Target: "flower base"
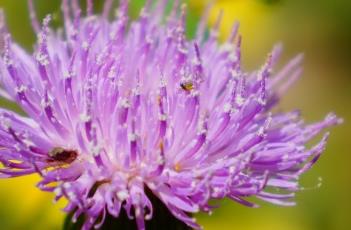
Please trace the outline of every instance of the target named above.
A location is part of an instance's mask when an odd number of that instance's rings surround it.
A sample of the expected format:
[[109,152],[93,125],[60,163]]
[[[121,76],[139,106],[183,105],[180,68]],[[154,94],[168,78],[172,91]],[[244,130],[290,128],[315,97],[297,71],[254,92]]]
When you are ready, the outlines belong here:
[[[191,230],[191,228],[173,216],[165,205],[155,196],[150,192],[148,192],[148,196],[153,205],[153,216],[151,220],[146,220],[145,223],[146,230],[161,230],[165,229],[170,230]],[[107,215],[103,225],[101,226],[100,230],[119,230],[117,229],[126,230],[138,230],[137,225],[135,219],[129,219],[124,209],[122,209],[118,219],[110,215]],[[72,223],[72,212],[65,219],[63,230],[80,230],[84,223],[84,215],[81,215],[78,219],[76,223]]]

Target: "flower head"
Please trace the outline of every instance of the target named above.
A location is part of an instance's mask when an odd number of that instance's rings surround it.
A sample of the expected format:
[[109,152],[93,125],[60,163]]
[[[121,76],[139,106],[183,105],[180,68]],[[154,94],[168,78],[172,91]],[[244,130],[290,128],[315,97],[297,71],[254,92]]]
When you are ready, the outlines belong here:
[[234,25],[232,34],[224,44],[217,43],[217,25],[205,36],[205,19],[201,22],[195,39],[187,40],[185,33],[185,8],[175,5],[169,15],[164,15],[166,0],[157,1],[155,5],[149,0],[136,21],[129,21],[127,13],[128,1],[122,0],[114,18],[111,22],[108,17],[112,1],[107,0],[102,15],[92,15],[92,1],[88,1],[86,16],[83,15],[76,1],[62,0],[64,30],[56,32],[49,28],[50,16],[45,17],[41,27],[38,23],[30,0],[32,24],[39,37],[32,55],[13,42],[10,35],[6,33],[0,62],[1,96],[16,102],[27,113],[26,117],[4,109],[0,109],[0,177],[5,178],[37,173],[43,178],[37,185],[41,190],[54,192],[57,200],[64,197],[69,201],[65,211],[74,213],[73,220],[85,213],[84,229],[102,226],[106,215],[117,217],[124,211],[130,218],[135,218],[139,229],[145,229],[145,221],[152,218],[154,209],[149,194],[158,198],[174,216],[193,228],[201,228],[189,214],[201,211],[210,212],[213,207],[209,205],[209,200],[227,198],[251,207],[257,206],[244,198],[253,196],[278,205],[293,205],[294,192],[299,190],[298,177],[312,167],[324,149],[328,134],[324,135],[319,143],[309,149],[305,145],[324,129],[342,121],[330,113],[323,121],[312,124],[305,124],[296,111],[288,113],[276,113],[270,112],[286,89],[299,77],[301,56],[297,56],[281,70],[274,69],[282,47],[276,46],[260,69],[252,72],[242,70],[240,53],[241,39],[237,34],[238,24]]

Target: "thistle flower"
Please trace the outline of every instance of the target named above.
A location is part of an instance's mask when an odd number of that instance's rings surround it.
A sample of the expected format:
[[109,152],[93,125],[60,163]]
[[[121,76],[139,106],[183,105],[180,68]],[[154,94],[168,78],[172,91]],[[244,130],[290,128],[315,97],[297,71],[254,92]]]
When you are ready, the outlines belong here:
[[0,64],[1,84],[0,95],[17,103],[28,116],[22,116],[6,109],[0,109],[0,177],[5,178],[37,173],[42,177],[37,186],[44,191],[54,192],[57,200],[64,197],[69,201],[65,211],[73,214],[73,221],[84,215],[83,229],[98,228],[103,225],[106,216],[135,218],[138,229],[145,229],[145,224],[153,217],[156,197],[173,216],[195,229],[201,228],[191,214],[201,211],[210,213],[213,208],[208,201],[227,197],[246,206],[257,207],[245,197],[254,197],[279,205],[293,205],[294,192],[299,191],[298,177],[311,168],[324,150],[328,134],[324,135],[319,143],[308,149],[306,144],[328,127],[342,122],[334,114],[330,114],[322,121],[306,125],[297,112],[281,113],[270,112],[286,89],[301,75],[301,55],[295,58],[279,71],[273,70],[282,49],[279,45],[275,47],[261,68],[257,71],[247,72],[242,69],[240,48],[242,39],[238,34],[238,24],[234,24],[232,34],[224,44],[219,44],[217,40],[219,20],[207,37],[205,31],[206,14],[200,23],[197,35],[193,40],[187,40],[185,33],[185,7],[179,8],[177,0],[168,16],[165,12],[166,0],[157,1],[155,5],[148,0],[137,21],[129,21],[127,13],[128,1],[122,0],[113,21],[108,19],[112,1],[106,0],[102,15],[93,15],[92,1],[87,1],[86,16],[83,16],[77,1],[62,0],[62,9],[65,30],[56,32],[49,28],[50,16],[45,17],[41,26],[37,21],[32,2],[29,3],[33,27],[38,36],[33,54],[29,54],[13,41],[6,31]]

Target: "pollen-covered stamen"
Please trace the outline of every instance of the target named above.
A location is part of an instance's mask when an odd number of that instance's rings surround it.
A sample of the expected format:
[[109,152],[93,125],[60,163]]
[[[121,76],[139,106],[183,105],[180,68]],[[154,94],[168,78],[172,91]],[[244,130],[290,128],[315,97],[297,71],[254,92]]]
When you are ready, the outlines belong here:
[[244,104],[246,99],[246,81],[245,76],[240,76],[240,78],[238,84],[235,95],[235,101],[236,107],[240,109]]
[[6,35],[5,40],[5,50],[3,59],[9,74],[12,79],[14,85],[13,87],[15,90],[15,95],[17,100],[29,114],[37,114],[40,112],[39,111],[36,105],[35,106],[36,102],[31,100],[28,96],[28,88],[32,88],[30,86],[23,82],[21,78],[19,73],[19,69],[14,65],[14,61],[12,57],[13,53],[13,49],[12,51],[11,44],[12,44],[10,35]]
[[64,73],[63,77],[64,79],[64,90],[65,94],[64,95],[66,99],[67,109],[68,110],[72,113],[70,114],[76,114],[78,113],[77,109],[76,98],[75,100],[75,95],[73,95],[73,85],[74,79],[72,79],[77,77],[77,76],[76,72],[73,69],[73,67],[76,55],[74,53],[70,61],[70,63],[68,69],[68,71]]
[[126,98],[120,98],[119,103],[119,112],[118,116],[119,124],[122,125],[126,123],[128,116],[128,112],[131,106],[129,100]]
[[48,52],[47,43],[47,39],[49,35],[49,24],[51,20],[51,17],[52,16],[48,15],[44,18],[43,23],[42,29],[41,31],[38,35],[38,46],[39,44],[38,51],[35,57],[38,65],[38,69],[41,77],[44,84],[43,87],[47,87],[51,88],[51,79],[49,78],[47,65],[48,66],[51,62],[50,57]]
[[[36,144],[41,141],[27,130],[22,130],[25,124],[21,124],[16,118],[7,114],[0,114],[0,120],[1,118],[0,127],[0,178],[14,177],[33,173],[37,171],[41,174],[39,167],[35,167],[34,161],[38,161],[40,166],[40,167],[44,167],[42,163],[45,157],[42,149],[38,148]],[[5,120],[7,119],[6,124],[2,124]]]
[[263,190],[267,183],[268,179],[268,171],[266,171],[261,174],[255,175],[251,175],[250,173],[246,174],[242,174],[244,173],[238,175],[239,179],[237,182],[232,184],[233,188],[232,190],[232,194],[236,194],[235,195],[240,197],[244,196],[248,196],[259,193]]
[[228,126],[231,119],[233,113],[235,113],[234,102],[233,104],[234,98],[234,96],[233,95],[231,102],[232,103],[224,103],[223,107],[223,111],[221,116],[219,118],[218,122],[215,127],[214,127],[210,130],[209,137],[212,140],[210,141],[215,141],[223,132]]
[[92,66],[92,68],[88,68],[91,66],[88,66],[88,61],[89,53],[91,49],[93,41],[95,40],[98,34],[100,28],[95,28],[95,29],[90,26],[87,26],[88,33],[89,35],[87,40],[83,40],[80,45],[81,45],[81,58],[82,60],[80,70],[81,70],[80,74],[82,79],[84,79],[92,76],[88,76],[92,73],[91,72],[95,66]]
[[317,161],[321,155],[323,151],[324,151],[326,146],[326,142],[329,136],[329,133],[326,133],[322,138],[322,140],[309,151],[312,158],[310,161],[309,161],[300,169],[294,174],[293,175],[297,177],[304,173],[312,167]]
[[164,140],[162,139],[160,140],[159,149],[159,153],[156,159],[157,167],[157,168],[154,173],[151,174],[155,176],[156,176],[160,175],[163,171],[165,167],[166,162],[165,153]]
[[148,0],[147,0],[143,8],[141,9],[139,19],[140,19],[139,24],[140,22],[140,41],[145,40],[147,40],[147,32],[149,25],[148,21],[149,21],[151,11],[152,1]]
[[185,26],[186,14],[186,4],[183,4],[181,8],[181,15],[175,29],[175,34],[174,36],[176,43],[177,65],[178,66],[180,66],[184,64],[188,57],[188,52],[186,44]]
[[228,56],[229,60],[235,61],[234,65],[235,65],[237,71],[241,71],[241,55],[242,57],[241,53],[242,37],[243,36],[239,35],[238,38],[235,51],[235,54],[232,54]]
[[[195,84],[195,88],[189,94],[185,95],[184,101],[182,106],[176,111],[175,116],[176,118],[178,115],[179,122],[183,124],[181,127],[177,127],[176,131],[178,136],[176,142],[172,145],[176,146],[180,145],[183,146],[187,144],[192,136],[196,130],[196,126],[198,125],[198,121],[200,114],[200,92],[197,86]],[[192,80],[193,75],[190,74],[188,77],[188,80]]]
[[194,73],[195,77],[194,77],[196,82],[198,85],[205,80],[204,79],[204,70],[203,68],[201,56],[199,47],[197,43],[194,44],[195,51],[194,68]]
[[[311,124],[305,127],[302,134],[304,139],[310,140],[320,133],[322,130],[334,125],[341,124],[343,121],[344,120],[339,118],[333,113],[326,114],[327,115],[322,122]],[[300,142],[302,138],[302,137],[300,137],[301,139],[299,140]]]
[[208,112],[204,112],[199,119],[198,124],[196,135],[196,136],[183,150],[178,153],[177,154],[174,159],[174,162],[178,162],[174,165],[181,164],[182,161],[186,162],[194,158],[201,148],[206,142],[207,138],[208,126]]
[[227,43],[232,44],[237,36],[238,34],[240,24],[239,21],[235,21],[232,27],[232,30],[230,36],[228,38]]
[[75,2],[78,0],[72,0],[72,7],[74,16],[73,19],[73,24],[71,33],[69,38],[68,39],[69,42],[72,42],[71,46],[74,50],[77,40],[78,41],[79,36],[78,29],[80,28],[81,24],[81,10],[79,7],[75,7]]
[[[105,89],[105,92],[101,92],[99,100],[102,101],[99,103],[104,105],[104,113],[105,119],[113,117],[115,113],[118,108],[118,103],[115,103],[118,101],[120,92],[119,87],[121,84],[120,80],[118,78],[120,73],[116,66],[112,63],[110,67],[106,69],[107,73],[107,78],[104,83],[104,84],[108,86],[106,88],[102,86],[103,89]],[[105,100],[106,97],[110,99],[107,101]],[[113,119],[116,120],[118,119]]]
[[240,141],[237,146],[237,150],[230,154],[230,155],[235,154],[244,153],[258,144],[262,141],[264,140],[266,133],[272,121],[272,118],[270,114],[268,117],[258,129],[256,132],[257,133],[251,133],[244,137]]
[[140,153],[140,149],[138,145],[138,141],[139,137],[137,133],[136,132],[135,121],[136,123],[135,119],[132,119],[131,124],[131,130],[129,134],[128,133],[128,137],[130,144],[130,161],[128,161],[132,164],[135,164],[139,157]]
[[87,144],[88,149],[88,153],[93,157],[97,166],[102,167],[104,166],[103,162],[103,158],[106,157],[105,150],[102,141],[104,141],[99,138],[99,134],[100,130],[99,128],[98,121],[96,120],[92,120],[90,124],[89,128],[87,131],[87,139],[88,143]]
[[[272,164],[283,164],[289,162],[295,161],[297,159],[301,159],[303,154],[301,149],[296,145],[292,143],[282,143],[280,144],[272,145],[268,144],[257,151],[254,155],[251,164],[250,162],[250,167],[254,168],[256,170],[262,169],[266,167],[268,168]],[[294,154],[296,152],[300,152],[302,153],[297,155],[298,157]]]
[[258,136],[262,136],[264,137],[272,122],[273,118],[272,119],[272,114],[270,113],[269,112],[268,116],[264,122],[263,126],[260,127],[257,133]]
[[270,54],[267,59],[266,63],[263,67],[261,71],[259,71],[257,78],[258,82],[260,86],[259,94],[258,98],[258,102],[262,105],[266,105],[267,95],[266,88],[267,80],[271,73],[272,63],[272,54]]
[[88,141],[90,142],[93,140],[92,133],[93,120],[95,119],[95,115],[93,110],[94,104],[95,106],[94,99],[93,90],[94,90],[96,86],[94,85],[95,81],[94,80],[95,76],[92,76],[92,73],[89,73],[89,75],[86,80],[85,84],[83,88],[84,89],[83,93],[84,97],[84,108],[85,112],[83,114],[85,115],[81,115],[81,121],[84,123],[85,131]]
[[[50,148],[51,144],[49,143],[43,138],[40,135],[35,129],[31,127],[25,122],[21,121],[21,117],[15,115],[8,112],[0,111],[0,149],[2,146],[6,148],[16,149],[16,151],[28,151],[32,152],[28,156],[33,156],[40,157],[45,154],[45,149]],[[23,157],[25,158],[27,156],[22,156],[19,158]]]
[[167,128],[167,115],[165,110],[166,102],[167,99],[165,98],[167,97],[166,92],[166,88],[164,87],[163,86],[160,90],[161,92],[158,98],[159,114],[159,119],[158,117],[159,123],[159,138],[162,139],[163,139],[166,134]]
[[140,119],[141,100],[141,90],[140,75],[139,70],[136,77],[136,81],[135,86],[132,90],[131,95],[132,93],[132,112],[134,116],[136,119]]
[[109,38],[113,41],[114,41],[115,46],[116,44],[118,45],[125,37],[125,33],[127,29],[128,23],[128,12],[129,0],[121,0],[120,4],[118,9],[116,10],[115,15],[118,20],[113,26],[110,35],[109,33]]
[[28,133],[19,132],[14,130],[10,125],[7,129],[7,131],[12,137],[15,142],[22,148],[28,150],[32,152],[31,154],[36,155],[41,157],[42,151],[39,150],[29,138],[28,135]]
[[198,118],[200,114],[200,101],[199,96],[196,92],[191,94],[186,96],[184,103],[179,109],[178,107],[176,113],[175,111],[175,116],[179,116],[176,118],[182,123],[182,127],[177,127],[176,133],[177,131],[177,140],[173,143],[172,148],[174,147],[175,148],[180,145],[183,146],[187,144],[185,143],[188,143],[183,141],[186,140],[191,137],[196,129]]
[[58,119],[56,112],[57,112],[59,108],[56,105],[54,108],[53,104],[53,100],[46,90],[44,97],[41,102],[41,106],[44,111],[46,120],[50,123],[61,137],[66,137],[69,135],[69,131],[67,129]]

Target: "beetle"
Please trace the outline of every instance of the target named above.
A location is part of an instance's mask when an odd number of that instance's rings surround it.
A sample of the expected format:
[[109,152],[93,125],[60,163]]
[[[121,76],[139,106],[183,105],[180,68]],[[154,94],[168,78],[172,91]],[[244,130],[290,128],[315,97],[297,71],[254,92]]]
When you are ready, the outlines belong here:
[[55,162],[59,163],[70,164],[76,160],[78,155],[77,151],[73,150],[67,150],[61,147],[55,147],[48,153],[49,157],[48,162],[52,163]]

